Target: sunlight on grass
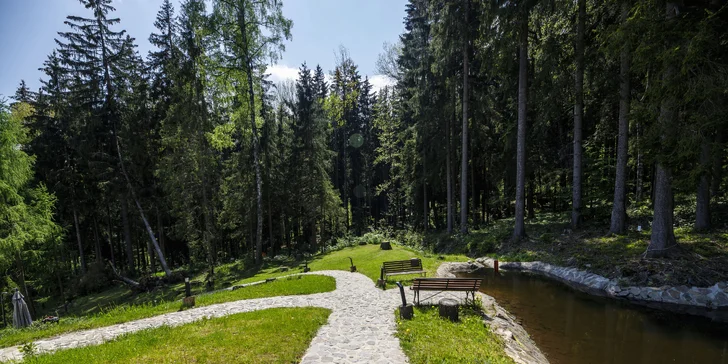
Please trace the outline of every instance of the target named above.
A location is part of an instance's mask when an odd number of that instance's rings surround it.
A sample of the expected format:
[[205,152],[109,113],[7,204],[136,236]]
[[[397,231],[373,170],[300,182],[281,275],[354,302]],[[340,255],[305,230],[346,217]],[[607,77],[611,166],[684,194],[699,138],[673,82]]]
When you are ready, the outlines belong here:
[[[357,271],[367,276],[375,282],[379,279],[381,266],[384,261],[406,260],[411,258],[418,257],[422,259],[423,266],[427,272],[427,276],[433,276],[438,266],[445,261],[468,261],[467,257],[463,255],[443,255],[443,259],[439,259],[437,255],[415,251],[392,243],[392,250],[381,250],[379,245],[367,245],[345,248],[314,259],[309,265],[313,271],[320,270],[349,270],[350,265],[349,256],[353,259],[354,264],[357,268]],[[408,281],[420,275],[401,275],[388,278],[388,284],[393,284],[397,281]]]
[[275,308],[200,321],[173,328],[165,326],[126,335],[105,344],[61,351],[53,354],[41,355],[33,359],[32,363],[174,363],[178,362],[243,363],[284,363],[299,362],[319,328],[327,321],[331,310],[320,308]]
[[[474,310],[467,308],[461,308],[460,315],[460,322],[452,322],[439,316],[437,306],[427,306],[423,307],[415,307],[414,319],[410,320],[398,320],[396,336],[400,339],[400,345],[412,363],[514,363],[505,353],[503,344],[500,338],[489,330],[483,323],[481,316]],[[399,317],[399,312],[394,313]]]

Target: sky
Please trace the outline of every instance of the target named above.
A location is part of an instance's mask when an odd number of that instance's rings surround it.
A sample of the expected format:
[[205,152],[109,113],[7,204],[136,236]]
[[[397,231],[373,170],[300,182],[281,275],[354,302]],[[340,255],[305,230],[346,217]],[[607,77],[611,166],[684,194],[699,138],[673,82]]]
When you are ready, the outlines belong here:
[[[285,16],[293,21],[292,40],[286,42],[286,50],[279,61],[268,70],[274,82],[297,78],[297,68],[305,61],[311,69],[318,63],[327,72],[334,68],[338,50],[341,45],[347,48],[351,57],[359,67],[362,76],[368,76],[376,89],[391,82],[375,72],[375,64],[384,42],[395,43],[404,29],[403,21],[406,0],[283,0],[283,11]],[[76,0],[0,0],[0,97],[11,98],[22,78],[34,92],[40,85],[39,79],[44,76],[38,69],[56,46],[54,39],[58,37],[57,32],[68,30],[67,26],[63,23],[67,15],[89,16],[89,12]],[[114,0],[115,16],[121,19],[121,23],[116,29],[125,29],[135,40],[141,55],[146,55],[151,48],[147,38],[155,29],[153,23],[162,0]],[[179,10],[179,0],[174,0],[175,10]]]

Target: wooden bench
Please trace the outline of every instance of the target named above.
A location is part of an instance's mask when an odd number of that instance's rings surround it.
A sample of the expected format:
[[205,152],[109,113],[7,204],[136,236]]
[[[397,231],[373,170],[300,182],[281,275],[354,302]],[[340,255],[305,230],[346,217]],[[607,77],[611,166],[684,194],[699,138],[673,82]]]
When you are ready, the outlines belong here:
[[479,290],[483,279],[477,278],[416,278],[413,282],[411,288],[414,292],[414,300],[415,304],[419,304],[420,300],[420,291],[440,291],[437,293],[425,299],[428,299],[446,291],[451,291],[466,292],[466,302],[468,299],[468,295],[471,294],[473,302],[475,301],[475,292]]
[[426,272],[423,267],[421,259],[417,258],[413,258],[408,260],[392,261],[383,262],[381,267],[380,282],[383,289],[384,287],[388,276],[408,274],[419,274],[426,275]]

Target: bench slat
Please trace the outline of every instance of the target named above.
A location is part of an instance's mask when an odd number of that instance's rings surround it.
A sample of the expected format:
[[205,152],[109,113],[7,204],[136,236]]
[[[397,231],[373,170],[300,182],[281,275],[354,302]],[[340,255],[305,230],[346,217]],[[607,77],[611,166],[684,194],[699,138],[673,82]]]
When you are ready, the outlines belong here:
[[424,273],[421,259],[411,259],[409,260],[395,261],[391,261],[383,262],[382,269],[386,275],[393,275],[393,273],[399,273],[401,274],[407,272],[420,273]]

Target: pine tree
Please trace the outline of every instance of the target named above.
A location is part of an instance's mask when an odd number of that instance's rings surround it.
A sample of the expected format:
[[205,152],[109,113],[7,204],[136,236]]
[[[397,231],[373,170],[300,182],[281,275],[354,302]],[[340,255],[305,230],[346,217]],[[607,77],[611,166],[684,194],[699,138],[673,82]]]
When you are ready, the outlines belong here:
[[18,268],[19,286],[23,288],[27,300],[31,299],[26,282],[23,254],[32,244],[43,242],[51,246],[56,243],[61,231],[53,220],[55,197],[47,191],[44,185],[33,185],[34,158],[17,146],[27,144],[29,140],[28,130],[25,124],[33,112],[31,105],[21,100],[13,105],[11,113],[4,102],[0,102],[0,159],[0,265],[8,269],[10,264],[16,264]]
[[282,3],[277,0],[252,1],[248,0],[237,0],[233,2],[223,1],[216,1],[215,6],[218,23],[222,28],[222,23],[234,24],[234,27],[225,27],[223,37],[232,53],[225,66],[229,68],[240,67],[244,73],[244,80],[240,80],[244,88],[240,87],[241,94],[247,94],[246,100],[248,117],[250,121],[253,162],[253,168],[255,172],[255,196],[257,216],[256,224],[255,255],[257,264],[262,263],[262,230],[263,224],[262,179],[260,157],[260,145],[257,121],[258,112],[256,105],[256,95],[257,91],[255,79],[261,76],[259,72],[264,62],[275,57],[284,49],[283,40],[290,39],[292,22],[284,17],[282,13]]

